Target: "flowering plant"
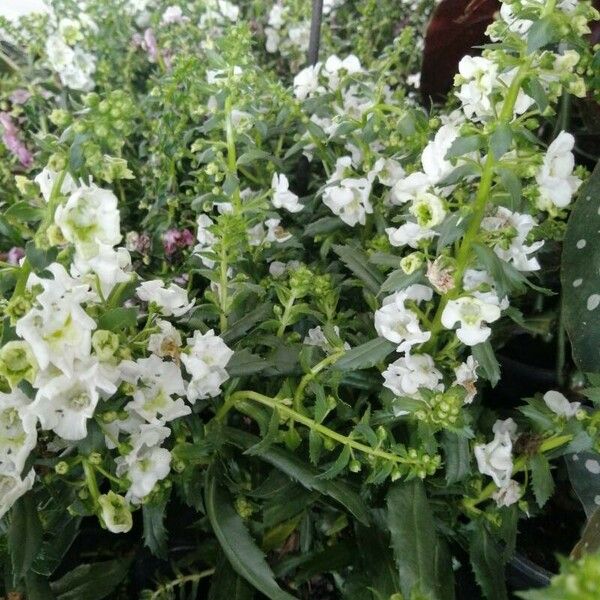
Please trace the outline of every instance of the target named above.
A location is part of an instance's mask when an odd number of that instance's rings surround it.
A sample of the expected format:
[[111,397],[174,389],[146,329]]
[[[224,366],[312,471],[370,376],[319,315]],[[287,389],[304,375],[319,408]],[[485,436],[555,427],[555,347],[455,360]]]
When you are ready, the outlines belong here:
[[[305,3],[163,2],[159,0],[78,3],[59,0],[48,13],[1,24],[6,43],[0,55],[8,70],[2,92],[2,163],[0,409],[0,520],[6,569],[5,590],[42,598],[101,598],[135,589],[135,566],[157,556],[156,573],[142,582],[147,598],[200,597],[254,598],[255,590],[274,600],[313,596],[316,585],[331,597],[450,600],[468,562],[486,599],[508,598],[503,568],[516,552],[518,521],[541,514],[556,489],[553,474],[564,458],[587,465],[578,482],[599,473],[598,348],[592,330],[600,302],[593,264],[581,257],[596,250],[599,178],[577,161],[565,109],[573,98],[595,97],[598,58],[585,36],[598,13],[587,1],[526,0],[503,2],[482,55],[462,57],[448,103],[425,111],[417,97],[421,24],[431,6],[419,2],[398,35],[367,42],[379,19],[376,4],[326,3],[325,60],[302,68],[308,25]],[[504,375],[496,355],[524,331],[552,337],[552,311],[558,315],[559,375],[566,373],[564,328],[570,334],[576,368],[591,375],[575,401],[564,384],[539,386],[525,401],[492,391]],[[63,569],[86,536],[103,540],[103,531],[121,535],[95,547],[97,561]],[[562,300],[557,305],[556,254],[565,239]],[[352,28],[358,9],[365,19],[361,27]]]

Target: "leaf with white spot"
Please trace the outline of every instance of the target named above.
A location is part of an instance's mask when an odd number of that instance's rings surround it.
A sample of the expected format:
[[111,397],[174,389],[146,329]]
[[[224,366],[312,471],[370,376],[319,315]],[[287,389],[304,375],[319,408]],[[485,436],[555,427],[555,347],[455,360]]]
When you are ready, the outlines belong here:
[[561,272],[565,327],[570,339],[575,363],[583,372],[600,372],[600,272],[598,268],[600,261],[600,165],[597,165],[593,173],[580,192],[568,222],[563,249]]

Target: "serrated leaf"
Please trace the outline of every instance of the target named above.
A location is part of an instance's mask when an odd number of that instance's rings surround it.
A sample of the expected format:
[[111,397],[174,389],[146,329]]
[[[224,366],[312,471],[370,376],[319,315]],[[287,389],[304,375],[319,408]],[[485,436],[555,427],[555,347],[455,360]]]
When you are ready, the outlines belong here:
[[508,600],[504,571],[504,564],[501,549],[488,531],[484,523],[476,520],[475,527],[470,542],[470,561],[478,583],[488,600]]
[[35,502],[32,494],[25,494],[13,505],[7,536],[8,547],[11,558],[13,575],[16,583],[28,572],[42,544],[42,527]]
[[369,368],[374,366],[386,358],[396,347],[394,344],[383,338],[376,338],[353,348],[348,351],[335,363],[334,368],[339,371],[350,371]]
[[379,293],[399,291],[422,280],[423,276],[423,270],[417,270],[410,274],[406,274],[403,270],[399,269],[391,272],[381,286]]
[[571,342],[573,357],[576,364],[582,371],[590,373],[600,372],[600,275],[598,268],[600,260],[600,162],[581,191],[569,218],[563,246],[561,273],[565,328]]
[[438,542],[430,509],[422,482],[416,479],[408,482],[395,483],[386,496],[388,526],[395,558],[399,571],[400,583],[403,595],[408,598],[418,592],[435,600],[445,600],[438,576],[440,569],[436,553]]
[[270,421],[267,430],[264,434],[262,439],[256,444],[247,449],[243,454],[254,455],[259,455],[265,452],[277,440],[279,432],[280,418],[279,412],[275,408],[272,412]]
[[383,282],[383,275],[375,266],[369,263],[367,255],[361,250],[352,246],[346,245],[347,246],[334,245],[333,250],[353,274],[364,283],[365,287],[374,294],[377,294]]
[[246,528],[242,520],[233,507],[228,492],[218,483],[216,468],[214,464],[207,470],[205,490],[205,503],[208,519],[224,553],[235,571],[258,590],[272,600],[296,600],[295,597],[282,590],[276,581],[274,575],[263,554]]
[[309,429],[309,459],[314,466],[318,465],[322,450],[323,446],[323,441],[321,436],[312,429]]
[[472,346],[472,354],[479,366],[483,371],[485,377],[493,387],[497,384],[500,378],[500,367],[492,347],[489,341]]
[[143,522],[143,531],[144,545],[149,548],[154,555],[160,558],[166,559],[168,555],[167,542],[167,532],[164,524],[164,520],[166,507],[166,501],[159,503],[146,503],[142,506]]
[[[329,481],[317,477],[321,472],[312,467],[292,453],[282,448],[273,446],[260,455],[261,459],[284,473],[289,477],[309,490],[316,490],[322,494],[330,497],[340,503],[362,523],[369,524],[368,508],[358,494],[348,485],[341,480]],[[240,448],[245,449],[257,443],[259,438],[248,433],[233,428],[225,427],[222,432],[223,440]]]
[[333,479],[344,470],[348,463],[350,459],[351,454],[350,447],[346,445],[343,448],[336,459],[325,472],[320,473],[317,477],[320,479]]
[[554,482],[551,473],[549,461],[543,454],[535,454],[530,460],[530,464],[532,475],[532,485],[537,504],[541,507],[543,507],[554,491]]
[[236,341],[249,331],[252,327],[266,319],[272,315],[272,311],[273,305],[268,302],[260,302],[258,306],[252,310],[248,312],[242,317],[230,326],[221,336],[224,341],[228,344]]

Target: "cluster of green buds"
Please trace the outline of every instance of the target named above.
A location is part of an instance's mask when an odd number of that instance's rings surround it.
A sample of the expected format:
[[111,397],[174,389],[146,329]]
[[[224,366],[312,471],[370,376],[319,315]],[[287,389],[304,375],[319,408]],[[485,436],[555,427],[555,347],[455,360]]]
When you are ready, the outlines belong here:
[[33,383],[38,370],[37,362],[29,346],[26,342],[19,340],[15,340],[5,344],[0,349],[0,375],[8,384],[11,389],[16,388],[19,383],[24,380]]
[[438,429],[453,428],[460,426],[461,422],[462,408],[464,401],[465,392],[464,388],[455,386],[443,392],[432,392],[427,390],[423,390],[423,407],[415,410],[413,414],[416,419],[424,422]]
[[436,454],[430,454],[421,448],[411,448],[401,453],[404,460],[403,464],[395,467],[392,473],[392,480],[396,479],[400,477],[411,478],[417,477],[421,479],[434,475],[436,471],[440,468],[442,460],[440,455]]

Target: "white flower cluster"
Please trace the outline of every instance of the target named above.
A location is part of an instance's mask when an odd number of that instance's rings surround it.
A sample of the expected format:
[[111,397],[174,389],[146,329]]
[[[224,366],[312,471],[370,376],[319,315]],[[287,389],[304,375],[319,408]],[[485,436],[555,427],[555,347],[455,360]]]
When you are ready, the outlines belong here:
[[89,91],[93,89],[95,84],[93,78],[96,68],[96,57],[83,49],[82,43],[87,36],[97,31],[97,26],[89,16],[82,12],[77,19],[67,18],[62,18],[47,39],[45,48],[48,60],[53,70],[58,74],[63,85],[74,90]]

